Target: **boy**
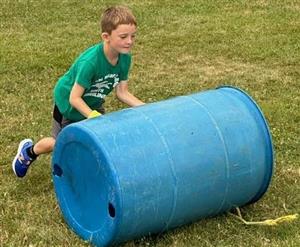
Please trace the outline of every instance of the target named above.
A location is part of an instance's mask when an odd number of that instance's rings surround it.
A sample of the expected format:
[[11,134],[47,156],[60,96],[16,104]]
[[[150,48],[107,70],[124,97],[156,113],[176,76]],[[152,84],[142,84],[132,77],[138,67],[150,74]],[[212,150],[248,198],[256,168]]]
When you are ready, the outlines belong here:
[[54,89],[54,103],[52,137],[44,137],[35,144],[30,139],[26,139],[20,142],[17,153],[13,161],[12,166],[13,170],[17,177],[24,177],[31,163],[41,154],[48,153],[53,150],[58,133],[66,126],[71,123],[94,117],[100,116],[103,111],[102,105],[106,96],[115,88],[117,98],[123,102],[130,106],[137,106],[145,104],[129,92],[127,80],[131,61],[131,57],[129,53],[134,43],[137,25],[136,21],[134,16],[128,8],[121,6],[115,6],[105,10],[102,16],[101,23],[102,32],[101,34],[102,42],[86,50],[78,57],[70,68],[58,81]]

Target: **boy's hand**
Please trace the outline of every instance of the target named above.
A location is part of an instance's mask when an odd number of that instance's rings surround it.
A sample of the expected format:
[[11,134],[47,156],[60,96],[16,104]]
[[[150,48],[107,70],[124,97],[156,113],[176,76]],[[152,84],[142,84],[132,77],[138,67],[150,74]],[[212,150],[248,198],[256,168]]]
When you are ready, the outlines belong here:
[[102,114],[95,110],[91,111],[92,112],[88,115],[88,119],[97,117],[102,115]]

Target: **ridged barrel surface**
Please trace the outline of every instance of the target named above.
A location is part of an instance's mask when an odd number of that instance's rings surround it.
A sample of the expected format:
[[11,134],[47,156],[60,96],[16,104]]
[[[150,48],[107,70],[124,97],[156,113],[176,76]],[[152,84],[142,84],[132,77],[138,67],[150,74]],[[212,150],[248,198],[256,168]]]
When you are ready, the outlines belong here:
[[244,92],[234,87],[223,87],[216,89],[124,110],[70,125],[61,132],[56,143],[52,164],[54,185],[58,201],[64,217],[71,228],[84,239],[98,246],[107,246],[152,233],[156,233],[226,211],[232,208],[257,201],[267,190],[272,175],[273,163],[273,154],[272,143],[266,120],[255,102]]

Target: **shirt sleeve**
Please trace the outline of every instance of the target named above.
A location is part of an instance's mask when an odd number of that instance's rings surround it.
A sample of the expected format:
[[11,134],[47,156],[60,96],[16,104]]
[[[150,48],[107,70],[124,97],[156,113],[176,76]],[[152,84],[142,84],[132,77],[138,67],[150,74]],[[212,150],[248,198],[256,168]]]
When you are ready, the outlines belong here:
[[75,82],[85,88],[89,88],[90,87],[92,82],[92,78],[94,77],[94,67],[90,62],[86,61],[82,61],[77,64],[77,66],[75,78]]

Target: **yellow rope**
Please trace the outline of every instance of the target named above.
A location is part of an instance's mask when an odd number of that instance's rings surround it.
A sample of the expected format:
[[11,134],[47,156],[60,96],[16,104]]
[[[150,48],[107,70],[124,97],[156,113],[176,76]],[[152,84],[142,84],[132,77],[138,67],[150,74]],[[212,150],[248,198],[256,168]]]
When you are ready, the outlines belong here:
[[288,215],[284,216],[274,219],[269,219],[262,221],[247,221],[242,217],[240,209],[237,206],[236,210],[238,215],[231,213],[229,213],[229,214],[242,221],[244,224],[249,225],[257,225],[272,226],[276,226],[280,223],[286,222],[290,222],[295,220],[298,218],[298,214]]

